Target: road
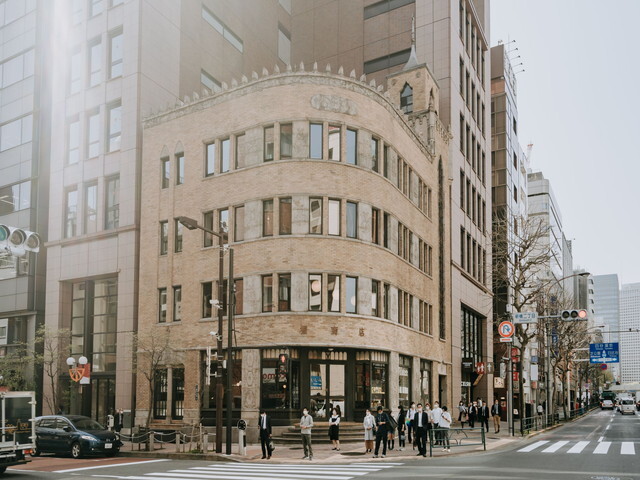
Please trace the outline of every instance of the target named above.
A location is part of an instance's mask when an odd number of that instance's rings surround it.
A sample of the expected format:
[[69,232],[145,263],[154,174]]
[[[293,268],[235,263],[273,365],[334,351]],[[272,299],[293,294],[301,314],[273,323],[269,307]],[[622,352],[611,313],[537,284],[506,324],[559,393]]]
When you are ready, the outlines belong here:
[[293,480],[410,479],[442,478],[465,479],[494,479],[623,480],[640,480],[640,415],[622,415],[609,411],[596,411],[579,420],[522,441],[517,441],[502,449],[479,453],[456,455],[453,447],[451,456],[390,462],[370,459],[366,462],[355,462],[344,464],[320,464],[315,462],[290,464],[246,463],[218,463],[201,461],[168,460],[128,458],[76,460],[58,457],[40,457],[24,467],[8,470],[4,479],[36,479],[69,480],[106,478],[128,480]]

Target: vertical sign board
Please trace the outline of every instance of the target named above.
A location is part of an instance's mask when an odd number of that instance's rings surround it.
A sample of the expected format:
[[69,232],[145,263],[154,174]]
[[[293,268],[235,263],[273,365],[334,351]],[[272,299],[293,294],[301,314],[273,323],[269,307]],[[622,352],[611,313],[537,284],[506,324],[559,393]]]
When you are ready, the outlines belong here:
[[604,343],[590,344],[589,351],[590,349],[590,364],[615,363],[619,362],[619,342],[613,342],[611,343]]

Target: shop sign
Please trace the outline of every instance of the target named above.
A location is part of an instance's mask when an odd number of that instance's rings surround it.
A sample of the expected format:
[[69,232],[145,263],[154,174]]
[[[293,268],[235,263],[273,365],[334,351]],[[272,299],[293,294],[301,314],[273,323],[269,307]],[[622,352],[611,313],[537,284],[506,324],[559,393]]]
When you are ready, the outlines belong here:
[[471,382],[469,381],[461,381],[461,387],[471,387]]
[[262,371],[262,383],[271,384],[276,383],[276,369],[274,368],[263,368]]
[[322,377],[320,376],[312,375],[310,378],[310,385],[311,389],[322,389]]

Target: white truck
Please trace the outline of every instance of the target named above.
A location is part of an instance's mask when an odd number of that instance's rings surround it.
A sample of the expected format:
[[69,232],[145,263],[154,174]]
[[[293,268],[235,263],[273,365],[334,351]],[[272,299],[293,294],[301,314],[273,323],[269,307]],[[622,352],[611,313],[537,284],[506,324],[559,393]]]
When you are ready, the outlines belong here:
[[7,467],[26,463],[30,461],[27,457],[34,450],[36,437],[34,424],[36,403],[34,391],[25,392],[0,392],[0,406],[2,422],[2,429],[0,441],[0,474],[4,473]]

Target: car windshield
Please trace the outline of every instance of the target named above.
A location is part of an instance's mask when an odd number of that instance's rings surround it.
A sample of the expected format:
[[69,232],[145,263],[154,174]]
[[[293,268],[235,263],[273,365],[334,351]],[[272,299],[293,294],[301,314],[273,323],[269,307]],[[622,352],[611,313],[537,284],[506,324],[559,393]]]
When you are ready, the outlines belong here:
[[79,418],[72,421],[73,425],[79,430],[83,431],[96,430],[104,430],[104,427],[97,422],[89,418]]
[[633,403],[633,401],[631,400],[623,400],[622,403],[624,405],[632,405]]

